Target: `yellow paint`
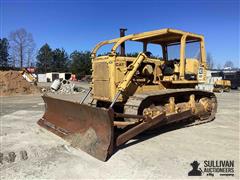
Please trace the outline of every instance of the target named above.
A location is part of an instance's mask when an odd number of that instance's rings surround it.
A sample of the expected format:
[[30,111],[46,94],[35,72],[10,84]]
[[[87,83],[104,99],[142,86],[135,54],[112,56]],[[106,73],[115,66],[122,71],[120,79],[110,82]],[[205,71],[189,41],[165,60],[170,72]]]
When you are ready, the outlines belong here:
[[[122,94],[117,101],[125,101],[130,96],[136,93],[153,91],[157,91],[168,88],[179,88],[188,86],[192,87],[200,81],[198,80],[204,81],[206,78],[206,60],[204,36],[188,32],[172,29],[163,29],[158,30],[128,35],[123,37],[105,41],[98,43],[92,52],[93,76],[92,85],[93,83],[93,98],[98,100],[107,101],[112,101],[118,91],[122,91]],[[124,41],[137,41],[143,44],[143,49],[137,57],[131,57],[119,56],[116,51]],[[192,42],[200,42],[199,53],[200,51],[200,60],[194,59],[186,59],[185,54],[186,44]],[[158,44],[162,46],[163,54],[163,59],[154,59],[146,56],[147,44]],[[180,45],[180,56],[178,61],[168,61],[168,57],[167,46],[173,45],[178,44]],[[96,55],[99,49],[103,46],[108,44],[112,44],[111,52],[107,55],[98,57]],[[203,69],[201,79],[199,79],[199,68]],[[144,73],[144,68],[150,70],[151,74]]]

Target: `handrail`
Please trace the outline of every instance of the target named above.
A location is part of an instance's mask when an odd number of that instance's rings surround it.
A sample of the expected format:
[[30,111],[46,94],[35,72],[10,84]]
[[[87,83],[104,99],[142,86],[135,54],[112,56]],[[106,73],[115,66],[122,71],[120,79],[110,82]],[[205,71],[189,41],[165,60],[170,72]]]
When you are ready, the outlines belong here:
[[94,48],[91,53],[91,57],[93,58],[96,57],[96,54],[99,48],[107,44],[111,44],[117,42],[119,38],[117,38],[115,39],[103,41],[97,44]]

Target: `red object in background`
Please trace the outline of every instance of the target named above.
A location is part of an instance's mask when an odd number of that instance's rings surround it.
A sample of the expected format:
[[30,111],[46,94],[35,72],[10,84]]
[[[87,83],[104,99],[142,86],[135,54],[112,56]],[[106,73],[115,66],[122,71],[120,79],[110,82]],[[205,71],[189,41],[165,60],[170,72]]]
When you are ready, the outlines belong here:
[[71,74],[71,76],[70,80],[73,81],[77,81],[76,75],[75,74]]
[[34,73],[36,69],[33,67],[28,67],[27,70],[29,73]]

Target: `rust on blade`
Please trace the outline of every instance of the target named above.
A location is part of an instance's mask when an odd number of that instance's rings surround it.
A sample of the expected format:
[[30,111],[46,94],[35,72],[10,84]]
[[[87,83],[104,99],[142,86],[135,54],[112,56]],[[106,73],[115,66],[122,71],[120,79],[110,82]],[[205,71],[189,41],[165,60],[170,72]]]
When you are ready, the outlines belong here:
[[112,154],[113,148],[113,119],[114,115],[110,110],[92,107],[84,104],[75,103],[73,102],[54,98],[46,95],[42,97],[45,103],[45,113],[41,119],[38,122],[39,125],[47,129],[71,143],[72,146],[80,149],[84,151],[98,159],[104,161]]

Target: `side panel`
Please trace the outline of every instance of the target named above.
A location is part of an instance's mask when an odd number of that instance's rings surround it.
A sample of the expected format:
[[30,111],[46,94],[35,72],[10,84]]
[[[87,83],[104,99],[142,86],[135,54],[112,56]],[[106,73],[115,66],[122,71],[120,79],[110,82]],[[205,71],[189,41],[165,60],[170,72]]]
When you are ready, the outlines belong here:
[[93,63],[93,96],[95,99],[110,100],[110,80],[109,69],[107,61],[107,59],[103,59],[105,60],[94,60]]
[[[115,61],[115,57],[104,56],[103,58],[99,57],[93,60],[93,98],[98,100],[107,101],[112,101],[117,91],[117,87],[118,85],[123,79],[126,68],[126,61],[125,57],[118,57]],[[122,101],[122,96],[118,97],[118,101]]]

